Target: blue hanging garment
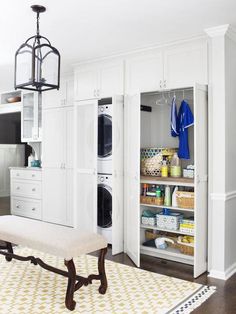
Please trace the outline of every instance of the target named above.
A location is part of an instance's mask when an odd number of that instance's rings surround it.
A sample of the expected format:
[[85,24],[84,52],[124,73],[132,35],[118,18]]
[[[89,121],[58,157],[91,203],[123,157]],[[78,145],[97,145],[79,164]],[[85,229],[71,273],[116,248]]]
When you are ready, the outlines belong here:
[[178,128],[179,130],[178,124],[177,113],[176,100],[176,96],[174,96],[172,100],[171,109],[171,135],[172,137],[176,137],[179,135]]
[[179,158],[186,159],[190,159],[189,147],[188,142],[188,128],[194,124],[194,118],[191,110],[188,104],[185,100],[183,100],[179,109],[178,117],[179,131],[179,147],[178,154]]

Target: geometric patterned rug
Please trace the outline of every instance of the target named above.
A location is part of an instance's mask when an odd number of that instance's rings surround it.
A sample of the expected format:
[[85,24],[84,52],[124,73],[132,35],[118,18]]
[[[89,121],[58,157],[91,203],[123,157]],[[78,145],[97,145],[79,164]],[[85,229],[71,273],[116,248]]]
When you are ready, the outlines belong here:
[[[190,313],[212,295],[215,291],[215,287],[209,287],[194,283],[124,265],[110,261],[106,261],[106,270],[108,281],[108,289],[106,294],[102,295],[98,293],[99,282],[94,280],[93,284],[82,288],[75,293],[74,298],[77,303],[76,308],[72,313],[100,314],[129,314],[134,313],[141,314],[156,313],[154,314],[179,313]],[[65,307],[64,302],[67,283],[67,279],[59,275],[52,273],[30,263],[13,260],[10,263],[5,261],[4,257],[0,255],[0,314],[65,314],[71,313]],[[63,259],[26,248],[14,248],[15,253],[24,256],[32,255],[40,258],[48,264],[58,268],[65,269],[64,263]],[[83,255],[74,260],[79,275],[86,276],[92,273],[97,273],[97,258],[89,255]]]

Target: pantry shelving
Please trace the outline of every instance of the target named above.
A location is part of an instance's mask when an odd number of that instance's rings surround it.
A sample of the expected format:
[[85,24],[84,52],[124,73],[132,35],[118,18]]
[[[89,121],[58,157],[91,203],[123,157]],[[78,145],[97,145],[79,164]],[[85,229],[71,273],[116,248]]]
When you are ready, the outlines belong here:
[[172,233],[178,234],[191,236],[190,234],[186,232],[182,232],[178,230],[170,230],[162,228],[160,228],[156,226],[146,225],[142,224],[141,223],[140,228],[144,229],[148,229],[162,231]]
[[[208,202],[207,193],[207,159],[207,135],[208,131],[207,114],[207,87],[197,84],[195,86],[168,91],[157,91],[126,96],[125,103],[125,191],[125,210],[127,227],[126,242],[126,251],[128,255],[139,268],[140,264],[140,254],[144,254],[193,265],[193,277],[197,277],[206,271],[207,267],[207,206]],[[194,178],[180,178],[140,175],[142,168],[140,150],[150,148],[178,148],[179,144],[178,137],[172,137],[170,131],[170,118],[171,100],[167,99],[171,95],[176,95],[178,107],[183,99],[187,101],[194,116],[194,124],[190,127],[188,132],[190,156],[190,160],[181,160],[182,169],[186,169],[189,165],[194,165]],[[186,230],[194,227],[194,247],[192,253],[179,247],[174,248],[158,249],[148,242],[147,231],[153,230],[153,236],[167,234],[176,234],[176,238],[180,236],[191,236],[188,232],[182,232],[177,227],[177,231],[159,228],[156,221],[155,226],[142,224],[142,216],[144,211],[151,211],[151,215],[155,221],[156,214],[163,212],[163,208],[168,209],[174,213],[181,213],[185,221],[194,222],[180,227]],[[186,206],[179,202],[177,206],[168,206],[162,205],[163,200],[155,199],[154,189],[159,187],[162,193],[168,185],[172,194],[175,187],[179,187],[179,191],[193,194],[194,208],[188,207],[188,200],[181,199],[181,202],[185,201]],[[150,111],[140,111],[140,105],[149,106]],[[144,184],[150,186],[149,194],[144,194]],[[178,193],[178,202],[180,198]]]

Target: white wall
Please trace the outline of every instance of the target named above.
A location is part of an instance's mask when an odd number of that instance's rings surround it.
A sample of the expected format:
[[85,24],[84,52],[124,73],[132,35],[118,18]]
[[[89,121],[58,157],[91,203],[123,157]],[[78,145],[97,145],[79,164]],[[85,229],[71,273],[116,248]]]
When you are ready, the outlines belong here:
[[8,65],[1,65],[0,68],[0,92],[8,91],[13,90],[14,90],[14,65],[10,64]]

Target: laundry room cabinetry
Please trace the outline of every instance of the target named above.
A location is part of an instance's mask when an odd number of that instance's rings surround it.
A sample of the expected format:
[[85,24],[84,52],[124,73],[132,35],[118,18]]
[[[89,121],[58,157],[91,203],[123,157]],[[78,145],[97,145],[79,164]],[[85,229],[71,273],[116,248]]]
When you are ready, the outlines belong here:
[[113,61],[111,62],[102,62],[98,64],[84,65],[78,66],[75,70],[75,100],[79,101],[83,100],[108,97],[111,95],[122,95],[124,91],[124,66],[123,61]]
[[73,107],[64,107],[60,108],[48,109],[43,110],[43,130],[42,157],[42,172],[43,194],[43,220],[50,222],[69,226],[73,226],[73,157],[73,138],[74,134],[73,129]]
[[[74,200],[75,204],[75,226],[82,230],[89,230],[93,232],[98,232],[98,178],[101,174],[98,174],[98,112],[99,100],[93,99],[91,100],[79,101],[75,103],[74,114],[75,136],[74,140],[75,154],[74,178],[75,186]],[[108,175],[102,174],[104,181],[109,175],[109,182],[112,182],[112,212],[110,213],[112,216],[112,253],[116,254],[123,251],[123,96],[116,96],[111,98],[112,106],[112,166],[112,173]]]
[[126,94],[133,94],[137,92],[153,91],[159,89],[167,89],[180,88],[184,86],[191,86],[197,81],[203,84],[207,84],[208,80],[207,71],[207,44],[206,40],[202,39],[201,40],[193,41],[151,50],[147,52],[136,54],[126,58],[126,70],[125,75],[126,79],[125,90]]
[[[125,248],[127,253],[137,266],[140,266],[140,254],[144,254],[193,265],[193,276],[197,277],[206,271],[207,249],[207,206],[208,202],[207,193],[207,161],[208,157],[207,152],[208,125],[207,120],[207,89],[205,85],[196,84],[192,87],[167,91],[158,91],[125,96],[125,108],[124,113],[125,119],[124,131],[125,129],[124,158],[125,179],[124,183],[125,229]],[[140,174],[144,171],[140,153],[141,148],[179,148],[178,137],[170,136],[170,104],[175,94],[178,107],[183,99],[187,101],[194,116],[194,125],[189,128],[189,138],[190,160],[181,160],[183,169],[188,165],[194,165],[195,173],[193,179],[183,178],[165,178]],[[193,222],[194,227],[191,239],[194,243],[193,248],[194,253],[190,255],[183,253],[177,243],[174,247],[168,247],[164,249],[158,249],[154,246],[147,246],[147,231],[151,230],[152,236],[163,236],[161,232],[167,232],[170,237],[177,239],[179,235],[184,236],[186,232],[176,229],[163,228],[157,225],[156,214],[163,213],[164,209],[179,214],[184,219]],[[144,189],[155,188],[160,188],[163,194],[167,185],[172,192],[176,185],[180,191],[190,192],[194,205],[188,208],[184,206],[165,206],[161,203],[153,202],[149,203],[143,201]],[[145,211],[152,211],[154,224],[144,224],[142,217]],[[151,112],[139,110],[141,105],[148,106]]]
[[73,106],[74,96],[74,79],[73,74],[64,74],[61,78],[60,85],[60,89],[58,90],[51,90],[42,94],[43,104],[43,108],[46,109],[62,107],[69,106]]

